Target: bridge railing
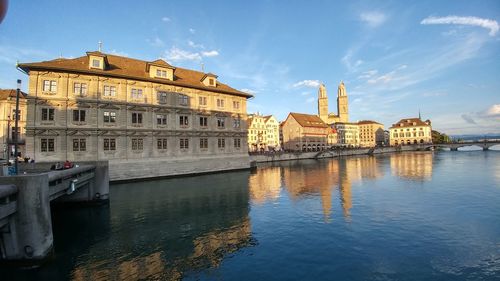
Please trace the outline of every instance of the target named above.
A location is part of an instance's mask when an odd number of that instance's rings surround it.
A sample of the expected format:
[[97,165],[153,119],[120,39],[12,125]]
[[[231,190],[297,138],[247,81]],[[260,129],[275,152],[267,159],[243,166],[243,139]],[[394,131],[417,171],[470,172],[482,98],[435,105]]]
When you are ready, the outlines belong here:
[[14,185],[0,185],[0,228],[8,224],[9,220],[9,216],[13,214],[17,211],[17,198],[18,188]]

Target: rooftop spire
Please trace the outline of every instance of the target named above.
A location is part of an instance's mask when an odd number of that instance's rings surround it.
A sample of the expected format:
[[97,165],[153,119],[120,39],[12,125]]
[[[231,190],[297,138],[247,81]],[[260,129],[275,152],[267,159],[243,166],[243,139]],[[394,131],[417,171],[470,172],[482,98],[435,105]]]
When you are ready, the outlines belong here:
[[419,110],[419,118],[421,121],[421,116],[420,109]]
[[102,52],[102,43],[100,40],[98,43],[98,51],[101,52]]

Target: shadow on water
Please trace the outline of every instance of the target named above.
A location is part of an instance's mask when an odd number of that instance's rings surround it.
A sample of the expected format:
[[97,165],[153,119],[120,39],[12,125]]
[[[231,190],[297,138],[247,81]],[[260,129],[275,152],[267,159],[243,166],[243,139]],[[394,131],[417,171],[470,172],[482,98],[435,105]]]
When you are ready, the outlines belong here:
[[54,250],[55,254],[54,258],[40,268],[29,270],[1,270],[2,280],[140,280],[146,279],[179,280],[186,274],[219,266],[225,256],[254,244],[251,235],[249,212],[248,171],[185,178],[118,184],[111,186],[111,198],[109,206],[77,208],[53,209]]

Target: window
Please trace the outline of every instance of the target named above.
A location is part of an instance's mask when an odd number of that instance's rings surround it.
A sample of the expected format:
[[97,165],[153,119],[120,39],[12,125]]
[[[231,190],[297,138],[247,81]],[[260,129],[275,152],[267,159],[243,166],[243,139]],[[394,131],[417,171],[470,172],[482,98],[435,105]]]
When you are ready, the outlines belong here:
[[21,120],[21,110],[18,110],[16,115],[16,110],[14,109],[13,108],[12,113],[13,120]]
[[239,138],[234,138],[233,143],[234,143],[234,147],[236,148],[240,148],[241,146],[241,139]]
[[209,79],[209,84],[210,86],[214,86],[215,84],[215,80],[212,78]]
[[223,117],[217,117],[217,127],[220,128],[224,128],[225,126],[225,118]]
[[200,127],[207,127],[208,125],[208,118],[206,117],[199,117],[199,121]]
[[238,101],[233,101],[233,109],[239,109],[240,107],[240,102]]
[[224,100],[222,99],[217,99],[217,107],[222,108],[224,107]]
[[103,115],[104,115],[103,121],[106,123],[115,123],[116,121],[116,112],[108,111],[104,111]]
[[189,124],[188,116],[184,115],[180,115],[179,118],[179,125],[182,127],[187,127]]
[[141,113],[132,113],[132,124],[142,124],[143,116],[143,114]]
[[55,80],[44,80],[43,83],[44,81],[43,87],[43,91],[50,92],[56,92],[57,90],[57,84]]
[[166,78],[167,76],[167,71],[163,70],[157,69],[156,74],[157,77],[161,77]]
[[84,96],[87,94],[87,84],[85,83],[81,83],[75,82],[74,85],[73,89],[73,93],[77,95]]
[[157,139],[157,149],[160,150],[166,150],[167,148],[167,139],[165,138],[161,138]]
[[241,126],[241,119],[237,118],[239,119],[234,119],[233,122],[233,128],[240,128]]
[[85,122],[86,114],[85,110],[73,110],[73,121],[76,122]]
[[157,114],[157,125],[167,125],[167,116],[162,114]]
[[225,139],[223,138],[218,138],[218,148],[225,148]]
[[55,147],[54,140],[53,138],[47,138],[49,139],[43,138],[41,140],[41,152],[53,152],[55,151]]
[[92,62],[92,67],[99,68],[100,66],[100,61],[97,59],[93,59]]
[[208,149],[208,139],[206,138],[200,138],[200,149]]
[[199,99],[199,105],[202,106],[206,106],[207,104],[207,97],[204,97],[200,96]]
[[142,89],[140,89],[132,88],[131,91],[131,98],[134,99],[142,99],[143,97],[143,93]]
[[103,147],[105,152],[106,151],[115,151],[116,149],[116,139],[114,138],[104,138]]
[[135,151],[142,150],[143,150],[143,139],[141,138],[133,138],[132,141],[132,150],[137,150]]
[[73,151],[86,151],[86,139],[73,139]]
[[52,108],[42,108],[42,121],[54,121],[54,114],[55,110]]
[[114,86],[104,86],[104,96],[112,97],[116,96],[116,87]]
[[188,149],[189,147],[189,140],[186,138],[181,138],[180,141],[180,149]]
[[162,104],[166,104],[168,99],[167,93],[165,92],[158,92],[157,95],[158,103]]
[[188,104],[189,97],[187,95],[179,94],[179,105],[182,105],[187,106]]

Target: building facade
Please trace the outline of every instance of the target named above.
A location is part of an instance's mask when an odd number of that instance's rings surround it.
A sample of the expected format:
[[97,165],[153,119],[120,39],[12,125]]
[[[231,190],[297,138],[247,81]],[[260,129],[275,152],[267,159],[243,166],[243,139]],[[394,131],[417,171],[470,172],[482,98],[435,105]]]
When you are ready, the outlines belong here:
[[360,147],[359,126],[357,123],[337,122],[332,125],[336,130],[337,134],[337,145],[345,147]]
[[275,117],[272,115],[263,116],[258,113],[256,114],[250,114],[248,117],[248,150],[252,152],[259,151],[272,151],[280,149],[279,130],[279,124]]
[[335,140],[335,131],[330,128],[325,122],[315,115],[296,113],[289,113],[288,117],[283,123],[282,127],[283,139],[283,147],[285,150],[298,151],[316,151],[329,148]]
[[[15,128],[16,108],[16,89],[0,89],[0,146],[2,149],[2,159],[14,159],[15,141],[14,143],[16,132]],[[26,93],[20,92],[18,119],[19,117],[18,124],[19,133],[17,133],[18,139],[18,156],[23,157],[29,157],[25,151],[26,114]]]
[[374,147],[378,145],[384,145],[384,125],[374,121],[368,120],[358,121],[359,131],[359,135],[360,147]]
[[390,136],[390,145],[404,145],[415,144],[432,143],[432,129],[430,120],[423,121],[419,118],[409,118],[405,119],[402,119],[395,124],[394,124],[389,128]]
[[324,84],[320,85],[318,92],[318,116],[327,124],[332,124],[338,122],[349,122],[348,99],[347,93],[343,82],[341,82],[338,87],[337,96],[337,109],[338,115],[333,113],[329,113],[328,102],[328,97],[325,85]]
[[216,75],[171,66],[163,60],[145,61],[97,52],[87,52],[87,55],[73,59],[58,59],[50,61],[20,64],[19,68],[29,74],[29,88],[27,102],[26,153],[41,162],[61,161],[110,160],[110,179],[121,179],[223,170],[230,168],[244,168],[248,166],[246,99],[252,96],[234,89],[218,81]]

